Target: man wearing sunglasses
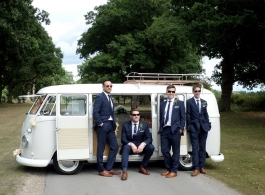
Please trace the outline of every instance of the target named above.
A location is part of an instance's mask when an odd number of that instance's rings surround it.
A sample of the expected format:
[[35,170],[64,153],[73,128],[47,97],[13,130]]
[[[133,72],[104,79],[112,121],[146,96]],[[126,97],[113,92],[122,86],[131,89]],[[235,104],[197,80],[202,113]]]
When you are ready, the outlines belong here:
[[155,148],[152,144],[152,137],[149,130],[148,124],[142,121],[140,121],[140,111],[136,108],[135,108],[131,110],[130,115],[131,120],[123,124],[122,130],[121,141],[123,145],[122,148],[122,173],[121,180],[127,180],[128,176],[128,171],[127,173],[129,155],[132,154],[144,154],[144,156],[139,169],[139,172],[145,175],[149,175],[150,174],[146,169],[148,163],[152,155]]
[[[167,171],[160,173],[167,178],[172,178],[177,176],[180,154],[180,144],[181,136],[183,132],[185,124],[185,111],[184,102],[177,99],[175,96],[176,89],[174,85],[169,85],[166,90],[167,100],[160,104],[160,128],[158,134],[160,134],[161,142],[161,149],[164,159],[165,164]],[[170,154],[171,148],[172,148],[173,155]]]
[[188,131],[189,129],[190,135],[190,139],[192,146],[192,163],[194,171],[191,175],[192,176],[196,176],[200,173],[204,174],[208,174],[204,168],[206,157],[206,142],[208,134],[208,130],[209,132],[211,128],[211,123],[209,122],[209,118],[207,110],[207,102],[204,100],[200,98],[201,90],[201,86],[202,85],[198,84],[194,86],[193,85],[192,91],[194,95],[195,96],[189,99],[188,99],[186,104],[187,108],[186,112],[187,126]]
[[[102,83],[103,92],[98,95],[95,99],[93,112],[93,116],[95,120],[95,129],[97,133],[97,163],[99,175],[106,177],[111,177],[114,175],[118,175],[121,173],[113,170],[112,169],[116,159],[116,155],[119,147],[117,141],[116,136],[114,131],[116,128],[116,124],[114,120],[114,104],[112,98],[110,97],[110,93],[112,90],[112,85],[111,81],[107,80]],[[103,153],[105,148],[106,142],[109,144],[110,149],[105,169],[103,162]]]

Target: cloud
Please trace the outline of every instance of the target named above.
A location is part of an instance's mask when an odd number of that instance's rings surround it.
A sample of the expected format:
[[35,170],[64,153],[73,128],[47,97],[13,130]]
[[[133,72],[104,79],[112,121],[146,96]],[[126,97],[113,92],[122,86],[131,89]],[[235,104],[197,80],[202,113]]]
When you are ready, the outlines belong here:
[[52,38],[54,43],[58,48],[59,46],[64,54],[63,65],[76,63],[77,64],[81,64],[82,60],[79,59],[79,55],[76,55],[77,44],[77,40],[80,39],[82,33],[84,33],[90,27],[85,24],[85,20],[84,15],[91,11],[93,11],[95,6],[106,4],[108,0],[99,0],[95,1],[87,0],[80,0],[76,1],[70,0],[34,0],[32,4],[41,10],[45,10],[50,14],[49,17],[51,21],[50,25],[42,24],[48,33]]
[[73,80],[76,81],[81,78],[78,76],[77,65],[75,64],[66,64],[68,65],[63,65],[63,67],[66,71],[71,72],[72,72],[73,76]]

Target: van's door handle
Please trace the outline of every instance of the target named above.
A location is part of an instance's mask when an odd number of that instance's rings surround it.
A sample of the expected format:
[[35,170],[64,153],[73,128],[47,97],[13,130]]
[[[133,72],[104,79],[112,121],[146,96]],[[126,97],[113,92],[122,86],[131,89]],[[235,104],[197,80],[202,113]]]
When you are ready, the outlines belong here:
[[60,128],[56,128],[56,131],[59,131]]

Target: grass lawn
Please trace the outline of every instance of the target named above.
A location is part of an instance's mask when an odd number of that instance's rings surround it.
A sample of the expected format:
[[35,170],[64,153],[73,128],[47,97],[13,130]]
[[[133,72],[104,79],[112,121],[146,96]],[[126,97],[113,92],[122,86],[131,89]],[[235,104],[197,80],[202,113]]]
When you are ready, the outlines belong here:
[[[221,181],[247,195],[261,194],[265,194],[265,112],[232,112],[228,113],[221,113],[221,132],[222,130],[221,151],[225,157],[224,161],[220,163],[214,163],[209,159],[207,159],[206,166],[209,175]],[[19,148],[20,140],[20,133],[25,114],[29,109],[31,105],[26,103],[20,104],[10,104],[2,103],[0,106],[0,161],[1,164],[0,169],[0,195],[11,195],[16,194],[16,191],[25,184],[23,178],[28,177],[33,174],[42,174],[46,170],[41,168],[36,169],[19,165],[15,160],[12,153],[15,149]]]
[[15,157],[13,155],[13,151],[19,148],[20,140],[20,133],[25,116],[25,114],[30,108],[31,104],[10,104],[4,103],[0,105],[0,162],[1,166],[0,167],[0,195],[12,195],[16,193],[17,188],[23,187],[23,178],[29,176],[28,167],[21,166],[15,161]]
[[261,194],[265,194],[265,112],[232,112],[228,113],[221,113],[221,152],[225,155],[225,160],[220,163],[214,163],[209,159],[207,159],[207,166],[208,174],[236,189],[247,195]]

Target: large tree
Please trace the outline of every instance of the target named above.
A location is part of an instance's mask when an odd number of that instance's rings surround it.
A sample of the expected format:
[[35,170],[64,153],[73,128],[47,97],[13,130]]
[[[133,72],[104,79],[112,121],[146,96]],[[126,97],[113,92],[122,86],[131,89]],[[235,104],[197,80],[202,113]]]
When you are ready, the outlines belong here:
[[186,28],[178,17],[174,17],[169,15],[165,15],[168,11],[172,9],[170,0],[139,0],[135,1],[127,0],[110,0],[107,4],[97,7],[86,15],[87,24],[92,25],[82,36],[78,43],[77,53],[86,60],[79,68],[79,72],[82,82],[99,82],[106,78],[111,77],[114,82],[121,82],[125,80],[125,75],[131,72],[153,72],[182,73],[201,72],[200,57],[196,53],[196,47],[190,44],[186,36]]
[[222,0],[180,1],[174,0],[175,5],[174,14],[179,16],[186,21],[189,26],[189,31],[191,39],[195,45],[199,45],[200,49],[201,55],[206,55],[212,58],[218,58],[222,59],[221,63],[216,66],[213,77],[216,82],[221,85],[222,93],[220,107],[220,111],[230,111],[231,96],[233,88],[233,84],[237,82],[250,89],[261,83],[264,83],[265,79],[264,72],[265,68],[264,64],[265,60],[265,46],[264,48],[265,40],[264,36],[265,32],[265,16],[264,12],[265,6],[265,2],[257,0],[228,0],[224,1]]
[[63,56],[60,48],[56,48],[48,34],[42,26],[42,21],[49,25],[48,13],[35,8],[31,5],[32,1],[30,0],[23,0],[19,1],[15,0],[10,1],[2,1],[0,4],[0,36],[2,36],[0,48],[0,94],[5,86],[7,86],[9,98],[8,97],[8,102],[12,102],[13,91],[19,91],[15,88],[23,88],[23,86],[38,86],[37,83],[41,83],[40,80],[45,79],[49,77],[52,83],[52,78],[58,75],[62,76],[66,74],[62,66],[62,58]]

